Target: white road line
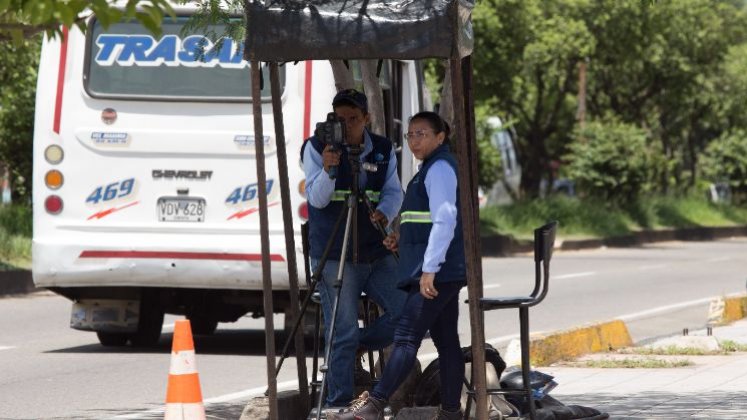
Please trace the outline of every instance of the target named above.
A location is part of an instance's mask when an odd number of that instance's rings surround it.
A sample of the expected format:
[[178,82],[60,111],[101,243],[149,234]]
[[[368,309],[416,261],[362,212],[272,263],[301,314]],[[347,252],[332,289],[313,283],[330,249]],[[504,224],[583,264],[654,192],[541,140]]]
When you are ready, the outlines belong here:
[[[264,394],[268,387],[266,386],[257,387],[241,391],[207,399],[203,401],[206,405],[209,404],[221,403],[235,400],[248,397],[252,397]],[[277,390],[282,391],[297,388],[298,383],[297,379],[283,382],[277,384]]]
[[668,266],[665,264],[657,264],[653,265],[649,265],[641,266],[638,268],[641,270],[651,270],[656,269],[665,268]]
[[[682,302],[680,303],[662,306],[642,311],[628,314],[616,317],[615,319],[619,319],[625,321],[630,321],[641,318],[660,313],[702,304],[707,303],[715,299],[717,299],[724,296],[713,296],[711,297],[705,298]],[[741,296],[741,293],[736,293],[727,295],[727,297],[734,296]]]
[[718,257],[707,259],[706,262],[711,263],[718,262],[722,262],[732,260],[732,258],[727,256],[723,257]]
[[0,346],[0,351],[5,350],[7,350],[15,348],[15,346]]
[[562,275],[554,276],[551,275],[551,279],[555,280],[564,279],[575,278],[592,276],[598,274],[595,272],[581,272],[577,273],[574,273]]
[[[261,386],[219,396],[203,400],[206,407],[207,405],[227,402],[244,398],[250,398],[263,395],[267,388],[267,386]],[[112,419],[132,419],[151,418],[155,414],[160,414],[164,412],[164,408],[162,407],[157,409],[153,409],[136,413],[120,415],[110,418]],[[282,382],[277,384],[277,391],[283,391],[298,388],[298,380],[292,380],[290,381]]]

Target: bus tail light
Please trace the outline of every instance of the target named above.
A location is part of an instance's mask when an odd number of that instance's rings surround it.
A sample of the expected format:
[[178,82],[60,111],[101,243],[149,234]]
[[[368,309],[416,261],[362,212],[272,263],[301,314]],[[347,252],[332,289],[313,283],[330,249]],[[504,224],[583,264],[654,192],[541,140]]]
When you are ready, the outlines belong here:
[[63,150],[60,146],[56,145],[51,145],[46,148],[44,154],[46,160],[51,164],[58,164],[63,160],[64,154]]
[[308,208],[308,204],[307,202],[303,202],[298,208],[298,214],[302,219],[307,220],[308,220],[309,216]]
[[60,197],[55,195],[50,195],[52,196],[47,197],[45,201],[45,208],[47,212],[54,215],[58,214],[62,211],[63,207],[63,201]]
[[51,170],[46,173],[45,178],[45,183],[49,189],[57,189],[61,187],[64,181],[63,175],[60,171],[56,170]]
[[305,187],[305,179],[304,179],[300,181],[298,187],[298,191],[301,196],[304,197],[306,196]]

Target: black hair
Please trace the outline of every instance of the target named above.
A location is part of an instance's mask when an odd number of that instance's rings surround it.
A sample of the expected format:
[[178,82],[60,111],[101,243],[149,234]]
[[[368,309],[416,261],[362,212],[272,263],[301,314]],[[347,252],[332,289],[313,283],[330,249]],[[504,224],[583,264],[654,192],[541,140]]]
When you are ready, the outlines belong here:
[[427,122],[430,127],[434,130],[436,134],[443,132],[445,135],[444,143],[449,144],[450,128],[447,122],[438,114],[434,112],[430,111],[421,111],[410,117],[409,122],[417,120],[423,120]]

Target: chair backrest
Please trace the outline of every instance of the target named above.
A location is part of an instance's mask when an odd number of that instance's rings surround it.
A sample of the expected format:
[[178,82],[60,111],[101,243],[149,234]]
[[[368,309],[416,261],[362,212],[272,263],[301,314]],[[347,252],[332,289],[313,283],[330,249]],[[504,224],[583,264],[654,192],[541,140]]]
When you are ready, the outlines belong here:
[[558,222],[553,221],[534,230],[534,248],[535,270],[535,286],[531,295],[535,300],[528,306],[533,306],[542,301],[548,292],[549,282],[549,263],[551,259]]
[[534,254],[536,262],[544,262],[545,264],[549,264],[554,246],[554,242],[558,223],[558,221],[552,221],[534,230]]

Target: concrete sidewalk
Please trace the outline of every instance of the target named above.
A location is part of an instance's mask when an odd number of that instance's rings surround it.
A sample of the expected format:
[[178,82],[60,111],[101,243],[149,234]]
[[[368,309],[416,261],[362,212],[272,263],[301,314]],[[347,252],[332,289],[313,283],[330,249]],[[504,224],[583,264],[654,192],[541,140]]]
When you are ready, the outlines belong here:
[[[559,386],[550,394],[567,405],[575,404],[593,407],[609,414],[612,419],[672,419],[695,418],[724,419],[747,419],[747,352],[737,352],[724,355],[690,356],[676,356],[694,362],[692,366],[672,368],[582,368],[562,366],[539,367],[540,371],[553,375]],[[719,341],[728,340],[747,345],[747,318],[729,325],[713,328],[713,336]],[[706,334],[704,330],[691,332],[690,336]]]

